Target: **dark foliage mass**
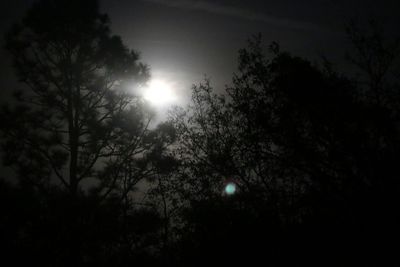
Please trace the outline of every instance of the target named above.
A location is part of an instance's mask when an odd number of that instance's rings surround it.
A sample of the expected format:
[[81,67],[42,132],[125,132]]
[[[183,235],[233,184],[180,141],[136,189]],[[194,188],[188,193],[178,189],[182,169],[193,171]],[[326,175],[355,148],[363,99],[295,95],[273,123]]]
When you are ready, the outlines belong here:
[[[126,48],[120,38],[110,33],[107,16],[99,13],[96,1],[65,1],[43,0],[32,6],[21,24],[14,27],[6,36],[7,49],[13,54],[16,73],[26,89],[15,93],[15,100],[1,110],[3,163],[14,168],[18,183],[10,183],[6,178],[0,182],[0,249],[3,261],[13,266],[29,264],[47,266],[208,266],[212,265],[319,266],[338,266],[385,265],[395,258],[397,250],[400,192],[398,157],[400,150],[400,96],[398,59],[399,43],[387,41],[377,23],[372,22],[368,31],[360,30],[355,23],[350,23],[347,30],[354,49],[347,58],[360,70],[356,79],[338,70],[326,60],[319,66],[280,50],[279,45],[274,42],[265,50],[259,36],[252,38],[247,47],[239,51],[238,70],[223,94],[216,94],[209,81],[193,87],[191,104],[186,108],[176,108],[171,111],[169,121],[151,129],[149,125],[152,115],[142,98],[131,94],[130,87],[145,83],[149,76],[147,67],[138,61],[138,54]],[[223,191],[227,183],[235,183],[237,190],[232,196]],[[135,191],[140,186],[145,193]]]
[[[185,240],[191,245],[185,245],[190,262],[199,249],[202,255],[212,255],[225,263],[257,259],[273,265],[311,264],[327,266],[357,265],[390,260],[395,254],[390,242],[397,238],[399,191],[397,156],[399,149],[399,97],[395,63],[395,47],[385,46],[378,32],[362,37],[360,32],[350,24],[349,33],[355,45],[354,59],[365,72],[359,80],[351,79],[333,70],[329,63],[320,69],[306,60],[280,51],[277,43],[270,46],[271,57],[265,57],[259,38],[255,38],[239,54],[239,72],[233,77],[233,85],[227,87],[225,95],[216,95],[208,82],[193,88],[192,106],[185,110],[176,110],[172,119],[178,134],[176,155],[182,162],[181,173],[176,177],[187,196],[183,196],[190,204],[187,210]],[[223,183],[233,179],[239,188],[239,193],[229,198],[221,197]]]

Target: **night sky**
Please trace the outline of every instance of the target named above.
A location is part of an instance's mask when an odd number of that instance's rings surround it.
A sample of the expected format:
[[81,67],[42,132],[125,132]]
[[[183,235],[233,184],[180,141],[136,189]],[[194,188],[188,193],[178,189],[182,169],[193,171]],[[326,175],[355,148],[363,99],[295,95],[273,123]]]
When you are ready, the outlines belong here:
[[[386,24],[388,32],[397,30],[395,25],[400,25],[397,13],[400,7],[399,1],[347,0],[332,1],[328,0],[315,0],[301,1],[293,0],[271,1],[235,1],[155,0],[118,0],[108,1],[102,0],[101,9],[110,16],[113,33],[120,35],[128,46],[140,52],[143,62],[149,64],[153,78],[168,81],[177,92],[183,104],[187,98],[192,84],[202,81],[206,75],[217,88],[223,88],[225,84],[229,83],[236,68],[237,51],[245,46],[247,38],[254,34],[262,33],[265,45],[276,40],[283,49],[316,61],[320,56],[328,54],[331,60],[340,63],[347,48],[344,25],[349,18],[363,18],[374,17]],[[2,36],[11,24],[21,18],[33,0],[16,0],[14,1],[1,1],[2,15],[0,19],[0,30]],[[11,63],[3,49],[0,54],[2,59],[2,70],[0,74],[1,99],[7,99],[8,88],[15,86]]]
[[[400,0],[73,0],[0,0],[0,240],[1,264],[9,259],[14,263],[6,266],[96,266],[252,266],[260,262],[270,266],[399,266],[388,261],[399,262],[397,243],[400,237],[400,177],[398,156],[400,152],[400,34]],[[262,35],[262,44],[266,53],[271,42],[279,43],[280,50],[274,49],[270,61],[265,60],[257,44],[244,52],[250,37]],[[13,56],[5,49],[5,34],[26,15],[29,9],[25,30],[34,34],[8,36],[7,45]],[[138,52],[141,62],[149,66],[151,78],[146,84],[147,71],[127,49],[107,31],[120,37],[125,46]],[[112,24],[109,28],[98,10],[108,15]],[[175,104],[187,109],[169,109]],[[15,71],[26,84],[19,83]]]

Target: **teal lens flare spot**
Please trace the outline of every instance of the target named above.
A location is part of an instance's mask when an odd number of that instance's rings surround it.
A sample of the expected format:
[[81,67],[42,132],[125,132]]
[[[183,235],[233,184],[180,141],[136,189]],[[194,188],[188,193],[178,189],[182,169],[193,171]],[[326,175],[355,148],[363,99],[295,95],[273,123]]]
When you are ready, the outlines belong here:
[[236,189],[236,185],[233,183],[228,183],[225,188],[225,193],[229,195],[231,195],[235,193]]

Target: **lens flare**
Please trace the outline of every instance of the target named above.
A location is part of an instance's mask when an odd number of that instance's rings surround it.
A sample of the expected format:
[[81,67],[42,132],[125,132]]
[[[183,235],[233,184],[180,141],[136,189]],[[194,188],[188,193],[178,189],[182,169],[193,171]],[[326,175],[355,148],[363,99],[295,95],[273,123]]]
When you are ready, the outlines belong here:
[[224,190],[227,195],[233,195],[236,191],[236,184],[235,184],[231,182],[229,183],[225,186],[225,190]]

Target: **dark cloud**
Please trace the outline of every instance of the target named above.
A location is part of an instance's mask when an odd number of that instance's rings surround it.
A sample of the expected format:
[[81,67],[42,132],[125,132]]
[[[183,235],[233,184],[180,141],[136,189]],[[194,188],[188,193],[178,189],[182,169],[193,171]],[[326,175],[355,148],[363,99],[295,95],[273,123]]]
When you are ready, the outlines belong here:
[[141,1],[154,3],[162,5],[184,9],[202,11],[215,14],[234,17],[246,20],[252,21],[256,21],[266,23],[271,25],[280,26],[286,27],[294,29],[307,30],[322,30],[318,25],[312,23],[289,19],[277,17],[265,14],[246,8],[216,2],[189,0],[143,0]]

